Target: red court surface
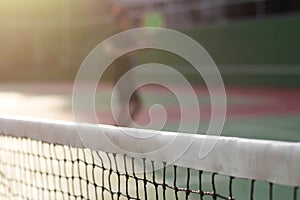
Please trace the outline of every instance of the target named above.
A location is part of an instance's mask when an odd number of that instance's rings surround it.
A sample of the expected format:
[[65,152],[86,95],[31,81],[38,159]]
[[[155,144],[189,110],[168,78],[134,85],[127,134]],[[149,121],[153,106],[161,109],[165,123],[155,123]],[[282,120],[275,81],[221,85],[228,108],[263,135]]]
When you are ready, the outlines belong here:
[[[73,83],[15,83],[7,84],[0,85],[0,113],[5,114],[23,115],[30,116],[73,121],[72,106],[72,95]],[[226,91],[228,103],[227,108],[227,118],[232,119],[281,116],[300,115],[300,88],[273,88],[251,87],[227,87]],[[168,115],[168,122],[173,123],[178,123],[180,119],[180,108],[178,104],[170,103],[165,99],[166,95],[172,95],[171,93],[167,93],[165,88],[154,86],[146,86],[140,89],[141,93],[145,101],[143,110],[138,114],[137,123],[145,124],[149,120],[148,109],[153,103],[158,104],[162,103],[166,110]],[[194,87],[195,91],[198,96],[199,100],[204,99],[200,104],[200,108],[201,120],[209,121],[210,117],[210,107],[209,94],[204,87]],[[109,101],[98,107],[96,105],[100,123],[112,124],[112,116],[110,110]],[[102,84],[97,93],[97,99],[106,98],[110,98],[112,86],[107,84]],[[82,117],[89,123],[90,114],[82,110]],[[195,108],[185,104],[182,109],[191,110]]]

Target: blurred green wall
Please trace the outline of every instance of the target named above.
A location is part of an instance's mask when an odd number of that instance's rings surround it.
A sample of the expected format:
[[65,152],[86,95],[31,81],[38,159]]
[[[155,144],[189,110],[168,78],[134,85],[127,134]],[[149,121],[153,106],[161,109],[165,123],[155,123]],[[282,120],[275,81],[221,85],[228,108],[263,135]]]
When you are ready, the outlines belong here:
[[[197,41],[206,49],[218,66],[227,65],[300,65],[300,16],[294,16],[292,17],[281,17],[255,20],[252,19],[247,21],[233,22],[221,25],[202,26],[180,31],[188,35]],[[173,55],[156,51],[148,51],[140,56],[141,62],[147,62],[155,60],[159,60],[165,63],[172,64],[184,64],[183,60],[177,58]]]
[[[287,16],[282,17],[243,21],[232,22],[225,25],[219,25],[203,26],[180,31],[190,36],[200,43],[207,51],[213,59],[222,73],[223,80],[226,85],[251,85],[285,87],[300,87],[300,74],[292,72],[300,69],[300,16]],[[147,50],[141,54],[139,58],[142,63],[155,62],[171,65],[178,70],[188,78],[188,80],[196,84],[202,84],[203,81],[195,69],[191,66],[183,59],[173,54],[162,51],[154,50]],[[252,66],[256,66],[252,69],[252,73],[243,72],[243,68],[247,70]],[[237,71],[226,73],[231,66]]]
[[184,31],[187,34],[199,42],[208,51],[215,61],[217,63],[223,65],[259,65],[263,64],[274,65],[287,65],[300,64],[300,16],[290,17],[273,18],[262,20],[255,20],[238,22],[223,26],[207,27],[198,28]]

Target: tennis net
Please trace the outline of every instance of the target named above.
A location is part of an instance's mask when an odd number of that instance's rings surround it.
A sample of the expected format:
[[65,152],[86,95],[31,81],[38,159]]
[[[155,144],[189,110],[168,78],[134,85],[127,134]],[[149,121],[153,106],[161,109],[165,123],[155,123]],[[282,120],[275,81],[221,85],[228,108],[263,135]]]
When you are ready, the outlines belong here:
[[[102,125],[80,124],[32,119],[6,117],[0,117],[0,199],[7,199],[243,199],[299,199],[300,173],[300,144],[296,143],[223,137],[217,137],[164,132],[147,130],[125,129]],[[198,157],[200,144],[213,139],[217,141],[213,149],[203,158]],[[175,145],[168,143],[168,148],[159,148],[166,141],[172,141]],[[127,133],[131,133],[135,136],[148,136],[150,137],[128,137]],[[176,149],[185,150],[176,156],[171,155],[177,153]],[[79,135],[78,130],[85,133]],[[146,138],[152,140],[146,142]]]

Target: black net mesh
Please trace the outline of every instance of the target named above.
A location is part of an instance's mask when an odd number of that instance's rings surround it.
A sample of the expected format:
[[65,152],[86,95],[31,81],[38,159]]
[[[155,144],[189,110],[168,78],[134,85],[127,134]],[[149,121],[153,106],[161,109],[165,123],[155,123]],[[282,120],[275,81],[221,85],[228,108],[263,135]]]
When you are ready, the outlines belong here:
[[97,152],[87,149],[75,148],[68,146],[52,144],[34,140],[0,135],[0,195],[1,199],[295,199],[299,199],[299,192],[297,188],[278,185],[267,182],[236,178],[187,168],[183,168],[176,166],[168,166],[164,163],[158,163],[146,159],[134,158],[124,155],[102,152]]

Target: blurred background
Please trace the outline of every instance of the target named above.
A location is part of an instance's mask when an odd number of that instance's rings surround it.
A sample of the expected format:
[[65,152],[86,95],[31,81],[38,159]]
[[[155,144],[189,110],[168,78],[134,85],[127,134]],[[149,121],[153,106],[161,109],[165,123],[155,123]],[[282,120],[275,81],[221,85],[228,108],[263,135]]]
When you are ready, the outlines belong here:
[[[198,41],[209,53],[221,70],[227,73],[235,72],[270,73],[287,73],[294,74],[300,61],[299,52],[300,3],[296,0],[190,0],[157,0],[153,1],[135,0],[115,0],[114,2],[120,2],[129,7],[132,18],[140,19],[147,10],[158,10],[163,14],[165,22],[164,26],[182,31]],[[2,1],[0,7],[1,11],[0,18],[1,39],[0,56],[1,67],[0,80],[5,81],[44,81],[67,80],[72,81],[82,61],[91,50],[100,42],[113,34],[113,26],[110,14],[110,1],[106,0],[73,1],[69,0],[60,1],[42,2],[35,0],[24,1],[20,0],[13,0],[8,2]],[[152,55],[148,53],[143,59],[148,61],[147,58],[161,60],[173,64],[182,64],[179,59],[170,58],[160,54]]]
[[[151,0],[93,0],[85,1],[63,0],[42,1],[34,0],[0,1],[0,113],[68,120],[73,120],[71,103],[73,82],[82,61],[95,46],[108,37],[114,34],[114,23],[110,12],[112,3],[118,3],[127,7],[133,20],[139,21],[148,12],[156,11],[163,22],[161,26],[181,31],[199,42],[208,52],[219,68],[225,84],[228,97],[228,116],[225,126],[224,135],[299,141],[300,115],[300,4],[299,0]],[[205,132],[210,116],[210,99],[202,79],[188,62],[170,53],[154,50],[146,50],[137,53],[138,64],[153,62],[166,64],[173,67],[186,76],[194,86],[199,95],[200,109],[204,113],[198,133]],[[137,119],[138,123],[145,124],[149,118],[147,108],[153,104],[158,103],[166,106],[169,116],[164,130],[177,130],[180,118],[180,109],[175,97],[164,88],[150,86],[141,88],[144,107]],[[105,75],[96,97],[100,123],[112,124],[110,111],[111,73],[109,69]],[[157,72],[148,71],[146,76],[158,76]],[[89,114],[87,113],[86,121],[89,122]]]

